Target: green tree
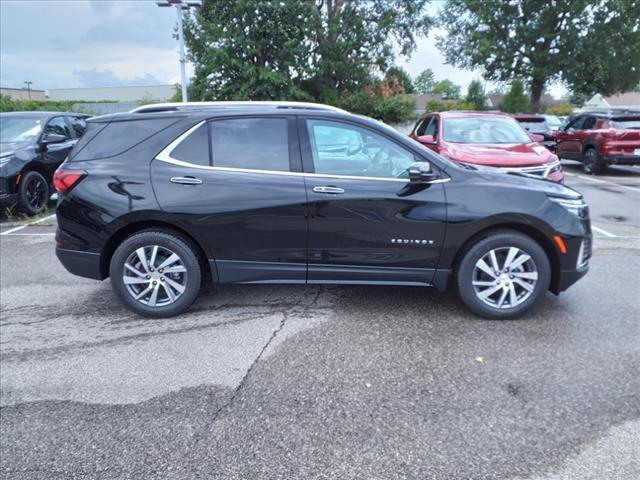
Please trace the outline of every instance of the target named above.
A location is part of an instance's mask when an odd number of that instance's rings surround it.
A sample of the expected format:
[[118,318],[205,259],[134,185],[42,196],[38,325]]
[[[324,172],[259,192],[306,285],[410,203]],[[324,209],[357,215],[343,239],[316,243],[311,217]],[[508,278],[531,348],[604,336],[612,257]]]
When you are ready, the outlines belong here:
[[421,72],[416,78],[414,82],[414,86],[417,93],[424,94],[431,93],[435,85],[435,79],[433,71],[429,68]]
[[430,93],[437,93],[441,94],[443,99],[447,99],[456,100],[460,98],[461,88],[448,79],[444,79],[435,83]]
[[190,97],[196,100],[247,100],[310,99],[302,86],[302,80],[311,72],[309,58],[310,38],[314,35],[313,7],[306,2],[291,0],[256,2],[252,0],[219,0],[205,2],[194,16],[187,15],[185,19],[185,38],[191,60],[195,67],[195,74],[190,87]]
[[515,113],[528,112],[532,107],[526,94],[523,82],[519,79],[514,79],[511,83],[511,87],[504,97],[499,107],[501,111],[506,112]]
[[516,76],[525,79],[530,87],[530,98],[534,112],[539,109],[541,96],[548,82],[563,81],[575,92],[590,94],[597,92],[611,94],[631,89],[640,79],[640,3],[636,0],[579,0],[548,2],[533,2],[529,0],[498,0],[491,2],[479,0],[448,0],[440,12],[440,23],[446,34],[438,37],[437,43],[448,63],[464,68],[481,69],[486,80],[505,82]]
[[487,104],[485,91],[482,83],[478,80],[474,80],[469,84],[465,101],[470,104],[474,106],[476,110],[481,110],[485,109]]
[[401,67],[396,66],[392,66],[386,71],[385,78],[395,77],[400,84],[404,89],[404,93],[410,94],[415,92],[413,82],[409,74]]

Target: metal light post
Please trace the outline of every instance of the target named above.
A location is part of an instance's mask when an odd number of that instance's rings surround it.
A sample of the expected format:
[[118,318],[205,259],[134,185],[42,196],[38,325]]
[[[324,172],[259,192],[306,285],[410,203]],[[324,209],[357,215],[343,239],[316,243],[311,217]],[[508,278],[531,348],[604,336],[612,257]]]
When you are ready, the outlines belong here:
[[160,7],[168,7],[175,6],[177,14],[178,26],[179,52],[179,56],[181,75],[182,99],[184,103],[188,101],[187,85],[185,65],[184,38],[182,16],[183,11],[187,11],[191,8],[196,8],[202,5],[202,0],[162,0],[155,3]]
[[28,92],[28,99],[31,100],[31,89],[30,87],[33,82],[29,81],[24,81],[24,83]]

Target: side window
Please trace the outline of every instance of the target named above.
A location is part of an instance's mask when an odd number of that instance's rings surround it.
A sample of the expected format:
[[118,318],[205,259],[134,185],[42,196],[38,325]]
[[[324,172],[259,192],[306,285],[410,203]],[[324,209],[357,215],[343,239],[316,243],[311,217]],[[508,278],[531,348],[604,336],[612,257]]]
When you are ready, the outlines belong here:
[[207,124],[203,124],[186,138],[175,148],[171,152],[170,156],[175,159],[194,164],[208,166],[210,165],[209,150],[209,143],[208,128]]
[[422,120],[420,124],[416,130],[416,136],[421,136],[425,135],[425,132],[430,122],[430,120],[434,117],[427,117]]
[[282,171],[290,171],[289,154],[288,123],[285,118],[244,118],[238,119],[217,120],[210,123],[213,166],[222,167]]
[[585,117],[581,116],[579,116],[570,122],[567,126],[565,130],[569,132],[576,130],[580,130],[582,127],[583,122],[584,124]]
[[413,154],[382,136],[369,130],[344,123],[321,120],[307,120],[307,126],[316,173],[324,174],[371,177],[391,178],[406,177],[409,166],[414,162]]
[[426,135],[431,135],[437,142],[439,121],[438,117],[432,117],[432,120],[426,130]]
[[81,138],[86,130],[86,123],[85,118],[81,117],[68,117],[69,120],[77,138]]
[[48,135],[54,134],[57,135],[62,135],[68,138],[72,138],[68,126],[63,117],[55,117],[48,121],[43,134]]
[[596,123],[596,118],[594,117],[586,117],[580,129],[583,130],[589,130],[594,128]]

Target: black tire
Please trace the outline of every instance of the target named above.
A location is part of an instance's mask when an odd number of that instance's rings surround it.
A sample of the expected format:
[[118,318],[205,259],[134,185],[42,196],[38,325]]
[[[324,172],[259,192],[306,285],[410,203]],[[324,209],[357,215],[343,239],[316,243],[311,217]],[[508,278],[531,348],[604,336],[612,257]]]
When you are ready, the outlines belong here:
[[583,169],[585,173],[595,175],[600,174],[606,169],[606,165],[599,155],[595,148],[590,147],[586,149],[583,155]]
[[34,215],[43,211],[46,207],[51,195],[49,183],[42,174],[36,171],[28,171],[21,177],[19,188],[19,208],[26,213],[30,215]]
[[[456,271],[456,284],[460,298],[474,314],[491,319],[506,319],[519,317],[538,303],[548,289],[551,276],[551,269],[548,257],[542,247],[533,239],[518,232],[507,230],[493,232],[486,236],[479,239],[466,249]],[[480,299],[473,284],[474,279],[478,272],[475,265],[493,250],[500,252],[508,252],[508,247],[514,247],[529,255],[533,263],[527,263],[527,265],[533,265],[537,271],[538,277],[531,293],[527,293],[519,285],[517,289],[521,290],[522,302],[513,307],[500,308],[489,305]],[[509,275],[505,272],[501,289],[496,292],[496,298],[501,296],[502,291],[508,291],[509,282],[516,288],[516,283],[509,279]],[[500,283],[497,277],[496,286]],[[486,277],[491,281],[493,281],[490,277]],[[497,263],[501,263],[499,258]],[[506,258],[502,263],[506,263]]]
[[[202,279],[202,271],[196,250],[188,241],[177,234],[163,231],[148,230],[137,233],[124,240],[113,254],[110,264],[110,274],[112,286],[122,303],[131,310],[143,316],[154,318],[162,318],[174,316],[185,312],[199,295]],[[137,268],[140,272],[155,276],[151,277],[145,275],[146,281],[140,277],[141,286],[126,285],[124,280],[127,259],[135,258],[137,250],[144,247],[152,250],[154,245],[162,252],[175,253],[179,258],[180,264],[187,271],[179,274],[168,274],[157,268],[161,266],[163,257],[156,261],[151,271],[144,271],[141,263]],[[137,293],[143,293],[139,290],[150,288],[158,290],[157,300],[169,301],[169,286],[176,283],[183,284],[184,292],[171,289],[176,297],[175,302],[164,305],[159,304],[154,307],[144,303],[146,296],[141,301],[135,299],[131,289],[139,289]],[[127,270],[127,275],[137,279],[138,276],[131,274]],[[147,303],[151,303],[151,298],[147,298]],[[174,280],[170,285],[169,280]]]

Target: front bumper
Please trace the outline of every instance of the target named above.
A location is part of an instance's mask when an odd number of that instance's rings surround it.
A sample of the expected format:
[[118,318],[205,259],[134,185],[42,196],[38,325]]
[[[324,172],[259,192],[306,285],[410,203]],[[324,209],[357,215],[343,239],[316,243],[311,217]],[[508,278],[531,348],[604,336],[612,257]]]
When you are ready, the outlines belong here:
[[614,155],[608,155],[603,157],[606,163],[610,165],[640,165],[640,155],[620,155],[616,154]]
[[4,207],[13,205],[18,203],[19,199],[19,194],[16,192],[12,192],[9,187],[9,179],[5,177],[0,177],[0,206]]
[[103,280],[104,276],[101,274],[100,261],[100,254],[67,249],[56,247],[56,256],[65,268],[66,270],[75,275],[96,280]]
[[557,294],[567,290],[571,286],[574,284],[584,276],[585,276],[589,269],[588,265],[579,269],[567,270],[561,270],[559,275],[557,284],[552,291]]

